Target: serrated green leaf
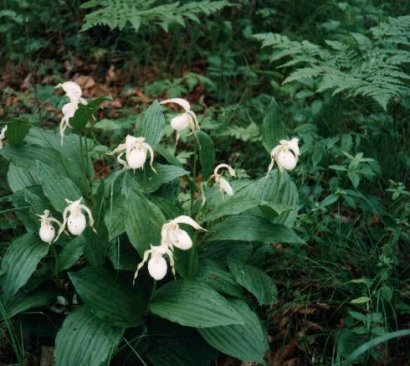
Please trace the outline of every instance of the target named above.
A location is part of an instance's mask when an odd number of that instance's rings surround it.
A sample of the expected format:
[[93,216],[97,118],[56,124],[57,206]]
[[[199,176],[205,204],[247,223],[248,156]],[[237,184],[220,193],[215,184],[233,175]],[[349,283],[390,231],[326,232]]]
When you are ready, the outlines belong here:
[[214,145],[211,138],[205,132],[201,131],[196,131],[195,136],[198,146],[199,152],[199,156],[201,167],[202,181],[206,181],[212,173],[215,167],[215,150]]
[[154,101],[137,122],[136,125],[136,136],[140,136],[145,137],[147,143],[154,149],[161,139],[163,132],[165,124],[165,117],[158,102]]
[[146,298],[140,288],[132,286],[131,277],[128,285],[124,282],[117,278],[115,274],[107,269],[94,267],[87,267],[77,272],[70,272],[69,276],[74,286],[84,303],[88,305],[92,313],[98,318],[115,326],[127,328],[137,326],[141,324],[146,308]]
[[273,243],[293,243],[300,244],[304,242],[292,229],[280,224],[273,224],[269,221],[261,217],[247,214],[240,214],[242,215],[231,216],[227,217],[221,222],[209,228],[209,234],[204,238],[207,242],[228,240],[235,241],[252,241],[261,242],[266,244]]
[[98,366],[105,365],[119,343],[124,333],[124,329],[112,326],[93,316],[87,307],[83,306],[67,316],[61,328],[57,334],[56,340],[55,355],[56,366],[67,366],[71,365],[92,366]]
[[229,300],[229,305],[237,311],[240,315],[244,324],[242,325],[233,325],[199,329],[200,333],[209,344],[223,353],[234,357],[243,361],[252,361],[264,364],[263,357],[268,348],[266,334],[257,316],[243,300]]
[[161,317],[184,326],[203,328],[234,324],[242,324],[242,321],[237,313],[230,305],[227,300],[210,287],[200,282],[187,280],[171,281],[155,292],[154,296],[149,306],[150,311],[154,314]]
[[277,299],[277,288],[270,277],[258,268],[244,263],[240,262],[232,256],[228,258],[228,265],[231,272],[237,283],[239,284],[255,296],[260,305],[270,305],[276,303]]
[[26,234],[14,240],[7,250],[1,264],[2,284],[3,298],[8,299],[16,293],[19,289],[25,285],[35,270],[40,260],[48,254],[49,249],[49,245],[41,241],[37,234]]
[[23,141],[29,130],[31,126],[29,122],[25,119],[15,119],[7,123],[7,130],[5,135],[9,144],[12,145],[17,145],[23,142]]

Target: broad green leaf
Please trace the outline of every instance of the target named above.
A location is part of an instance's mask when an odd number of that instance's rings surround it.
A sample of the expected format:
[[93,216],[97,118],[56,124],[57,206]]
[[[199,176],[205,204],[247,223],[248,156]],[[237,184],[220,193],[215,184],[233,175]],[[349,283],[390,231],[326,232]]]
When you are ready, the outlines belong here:
[[27,294],[22,293],[18,293],[11,298],[7,303],[6,308],[7,314],[7,318],[9,319],[18,314],[31,309],[36,308],[42,307],[54,302],[57,297],[57,292],[49,290],[42,290],[36,289],[33,293]]
[[304,242],[292,229],[280,224],[273,224],[269,221],[261,217],[247,214],[240,214],[242,215],[231,216],[227,217],[221,222],[209,228],[209,233],[205,238],[207,242],[226,240],[237,241],[252,241],[261,242],[266,244],[275,243],[295,243],[300,244]]
[[255,296],[260,305],[270,305],[276,303],[277,299],[277,288],[270,277],[258,268],[235,260],[233,256],[228,259],[228,265],[231,272],[237,283],[241,285]]
[[49,245],[41,241],[37,234],[26,234],[12,242],[12,243],[7,250],[1,264],[1,274],[3,275],[2,284],[2,290],[5,299],[8,299],[16,293],[19,289],[25,285],[35,270],[40,260],[48,254],[49,249]]
[[129,239],[132,244],[137,250],[141,257],[144,255],[145,250],[149,249],[150,245],[160,245],[160,232],[165,219],[161,211],[142,194],[133,189],[129,189],[127,193],[125,203],[126,207],[125,224],[126,231]]
[[268,346],[265,332],[261,325],[257,315],[253,312],[245,302],[241,300],[230,300],[229,305],[237,311],[240,315],[244,324],[240,325],[219,326],[210,328],[205,328],[199,329],[200,333],[209,344],[223,353],[234,357],[243,361],[252,361],[264,364],[263,355],[268,350]]
[[140,325],[146,309],[146,300],[144,295],[140,288],[132,286],[131,278],[129,278],[129,284],[127,285],[117,277],[114,273],[107,269],[100,268],[87,267],[77,272],[70,272],[69,276],[76,290],[85,304],[87,304],[95,316],[113,325],[126,328]]
[[105,365],[121,340],[125,329],[112,326],[93,316],[86,306],[83,306],[67,316],[63,324],[56,337],[55,356],[56,366],[69,366],[73,365],[84,366],[98,366]]
[[139,256],[135,249],[128,243],[117,240],[112,243],[109,248],[107,255],[113,266],[115,270],[135,271],[137,267],[140,262]]
[[7,173],[7,180],[10,188],[14,193],[25,188],[35,185],[40,184],[38,178],[35,173],[35,169],[28,169],[19,167],[12,163],[9,165],[9,169]]
[[79,236],[65,243],[64,244],[63,248],[57,257],[56,270],[58,272],[71,268],[79,259],[84,253],[84,248],[85,240],[83,236]]
[[177,166],[169,165],[155,164],[156,174],[147,164],[144,171],[138,171],[135,175],[137,180],[141,187],[146,193],[150,193],[155,191],[162,185],[172,181],[177,178],[189,174],[189,172],[182,168]]
[[155,318],[150,322],[147,335],[150,339],[148,351],[144,355],[151,362],[153,366],[209,366],[217,359],[218,355],[217,351],[206,343],[206,342],[196,330],[192,328],[179,326],[177,324],[169,322],[159,318]]
[[155,292],[153,299],[149,306],[150,311],[154,314],[161,317],[184,326],[203,328],[234,324],[241,324],[243,323],[236,311],[230,305],[226,299],[210,287],[198,281],[185,280],[171,281]]
[[161,139],[163,132],[165,124],[165,117],[158,102],[154,101],[151,105],[143,114],[138,120],[136,124],[136,136],[140,136],[145,137],[147,143],[154,149]]
[[45,196],[49,199],[53,207],[59,212],[63,212],[67,204],[66,199],[73,201],[77,200],[83,195],[78,188],[68,177],[60,175],[54,170],[48,166],[44,164],[39,163],[38,168],[38,173]]
[[264,146],[266,150],[270,153],[273,148],[278,145],[280,140],[286,138],[286,129],[279,111],[279,106],[273,98],[265,112],[265,116],[262,123],[262,141]]
[[7,140],[10,145],[17,145],[21,143],[22,143],[30,128],[30,122],[25,119],[20,118],[22,119],[15,119],[9,122],[8,121],[6,135]]
[[85,128],[86,124],[90,121],[92,117],[98,110],[98,109],[103,102],[112,99],[105,97],[100,97],[88,102],[86,105],[80,103],[74,115],[69,122],[72,127],[75,131],[81,131]]
[[239,287],[232,276],[232,274],[227,271],[220,265],[216,262],[211,260],[202,259],[199,270],[195,278],[196,281],[205,283],[210,286],[218,292],[226,294],[230,296],[242,298],[244,295],[244,293],[240,286]]
[[120,124],[113,120],[105,119],[103,119],[95,124],[94,127],[95,129],[99,129],[103,131],[108,131],[108,132],[117,130],[122,128]]
[[198,146],[199,152],[199,157],[202,169],[201,171],[202,175],[202,181],[206,181],[212,173],[215,167],[215,149],[211,138],[205,132],[201,131],[195,131],[195,135]]
[[286,172],[280,172],[277,168],[269,174],[259,179],[245,187],[241,192],[241,194],[257,199],[274,207],[293,208],[282,213],[278,216],[275,209],[273,213],[271,208],[265,207],[261,207],[264,216],[272,220],[277,223],[292,227],[297,217],[298,199],[298,191],[295,185],[291,180],[289,176]]

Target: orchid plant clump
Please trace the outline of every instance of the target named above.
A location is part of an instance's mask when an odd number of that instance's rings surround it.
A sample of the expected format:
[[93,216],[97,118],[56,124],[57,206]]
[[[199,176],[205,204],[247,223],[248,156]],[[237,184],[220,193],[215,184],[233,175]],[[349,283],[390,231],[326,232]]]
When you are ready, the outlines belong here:
[[[227,162],[218,164],[213,154],[214,146],[205,124],[200,128],[198,117],[186,99],[175,98],[154,102],[132,128],[120,127],[114,136],[122,140],[115,148],[106,145],[107,136],[97,130],[91,105],[97,105],[95,100],[84,101],[80,87],[74,81],[60,84],[69,100],[63,107],[59,134],[32,126],[26,140],[15,145],[10,133],[17,129],[7,125],[0,131],[0,154],[10,161],[9,181],[13,191],[11,202],[16,203],[16,214],[27,227],[27,234],[11,244],[1,271],[14,286],[5,300],[0,290],[0,300],[6,304],[18,303],[14,295],[25,296],[40,279],[25,287],[36,266],[53,269],[47,283],[65,283],[55,290],[67,305],[63,312],[71,319],[76,316],[85,316],[74,333],[69,329],[71,322],[64,322],[56,342],[56,358],[60,364],[71,364],[62,351],[61,338],[66,343],[88,336],[87,324],[94,324],[94,330],[106,323],[121,331],[121,336],[113,342],[115,348],[122,337],[127,337],[125,329],[143,326],[151,333],[150,315],[183,325],[198,329],[199,342],[206,343],[223,352],[230,348],[215,342],[205,329],[224,333],[233,324],[259,353],[228,353],[240,359],[261,362],[266,343],[266,335],[256,315],[248,305],[251,294],[260,305],[272,305],[276,298],[276,290],[273,283],[261,269],[254,265],[251,257],[256,248],[273,243],[300,242],[299,238],[292,230],[297,202],[297,191],[286,172],[296,168],[300,153],[297,138],[282,140],[272,149],[268,177],[245,179]],[[163,146],[171,143],[165,133],[166,113],[168,104],[177,104],[184,111],[170,119],[170,127],[175,130],[177,142],[183,131],[190,130],[183,148],[195,150],[191,157],[182,163]],[[19,268],[34,268],[23,280],[13,282],[14,278],[21,278]],[[102,164],[107,174],[97,179],[94,170]],[[81,103],[83,111],[92,113],[87,121],[77,113]],[[65,135],[66,128],[71,126],[80,139]],[[105,346],[97,333],[94,344],[104,351]],[[25,261],[30,251],[36,254],[28,265]],[[253,324],[243,327],[242,314]],[[54,310],[53,301],[46,297],[49,307]],[[259,334],[258,338],[248,332],[251,328]],[[27,161],[37,160],[28,168]],[[121,168],[112,161],[113,154]],[[70,300],[79,295],[80,302]],[[87,366],[81,354],[78,359]],[[151,169],[145,169],[148,160]],[[65,138],[66,146],[61,146]]]

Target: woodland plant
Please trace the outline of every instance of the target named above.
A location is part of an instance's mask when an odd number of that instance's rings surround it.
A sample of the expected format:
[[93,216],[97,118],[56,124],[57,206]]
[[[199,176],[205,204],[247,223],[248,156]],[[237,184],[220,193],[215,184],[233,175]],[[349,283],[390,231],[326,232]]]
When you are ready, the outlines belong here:
[[[294,169],[299,158],[298,139],[276,141],[273,135],[264,137],[266,151],[273,157],[268,174],[250,179],[239,178],[229,181],[222,176],[221,169],[226,169],[231,177],[236,177],[235,170],[226,163],[216,164],[215,147],[209,135],[200,129],[200,120],[186,100],[178,98],[152,103],[131,129],[123,129],[124,141],[108,155],[117,154],[120,167],[114,163],[105,177],[96,179],[90,152],[100,147],[96,120],[98,107],[106,98],[84,101],[79,86],[70,81],[61,85],[69,100],[70,114],[64,110],[60,134],[31,125],[24,119],[10,120],[3,129],[5,142],[0,154],[9,162],[7,178],[12,193],[7,197],[26,232],[10,244],[1,263],[0,302],[4,308],[3,320],[9,320],[30,309],[41,308],[56,319],[54,356],[57,365],[103,365],[113,358],[121,358],[127,346],[142,359],[159,366],[161,357],[171,357],[175,365],[206,365],[216,357],[216,350],[242,360],[263,363],[268,346],[265,327],[257,315],[256,305],[273,305],[277,299],[277,290],[271,278],[264,273],[264,254],[275,243],[298,245],[304,241],[291,229],[296,217],[298,201],[297,189],[286,171]],[[170,120],[171,128],[177,130],[177,149],[194,149],[191,160],[184,166],[164,148],[164,129],[168,119],[161,104],[176,103],[185,111]],[[106,153],[98,158],[106,164],[113,162]],[[178,138],[187,129],[191,130],[181,145]],[[149,152],[151,169],[143,169]],[[174,340],[180,340],[180,346],[174,347]],[[65,134],[67,125],[73,133]]]

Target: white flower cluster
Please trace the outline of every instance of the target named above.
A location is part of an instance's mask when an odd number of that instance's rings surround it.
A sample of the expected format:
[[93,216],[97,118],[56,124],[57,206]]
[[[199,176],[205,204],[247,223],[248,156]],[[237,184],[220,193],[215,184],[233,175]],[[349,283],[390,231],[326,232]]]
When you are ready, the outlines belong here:
[[[63,223],[52,217],[49,210],[45,210],[42,215],[38,215],[40,218],[40,224],[39,235],[42,241],[48,244],[50,244],[56,241],[67,226],[69,232],[73,235],[78,236],[82,234],[86,226],[86,218],[82,211],[84,210],[88,216],[89,220],[89,226],[95,231],[94,226],[93,228],[94,222],[90,209],[81,203],[82,197],[75,201],[66,200],[68,205],[63,212]],[[52,224],[54,222],[59,226],[59,230],[57,236],[54,228]]]
[[197,230],[207,231],[189,216],[182,215],[163,225],[161,231],[161,244],[157,246],[151,246],[151,249],[145,251],[142,262],[137,267],[134,277],[134,282],[137,277],[139,271],[148,260],[148,271],[151,277],[156,280],[160,280],[164,278],[168,270],[168,266],[164,256],[168,256],[172,272],[175,277],[174,258],[174,247],[184,250],[188,250],[192,247],[193,243],[191,238],[187,232],[179,227],[180,224],[185,224],[190,226]]

